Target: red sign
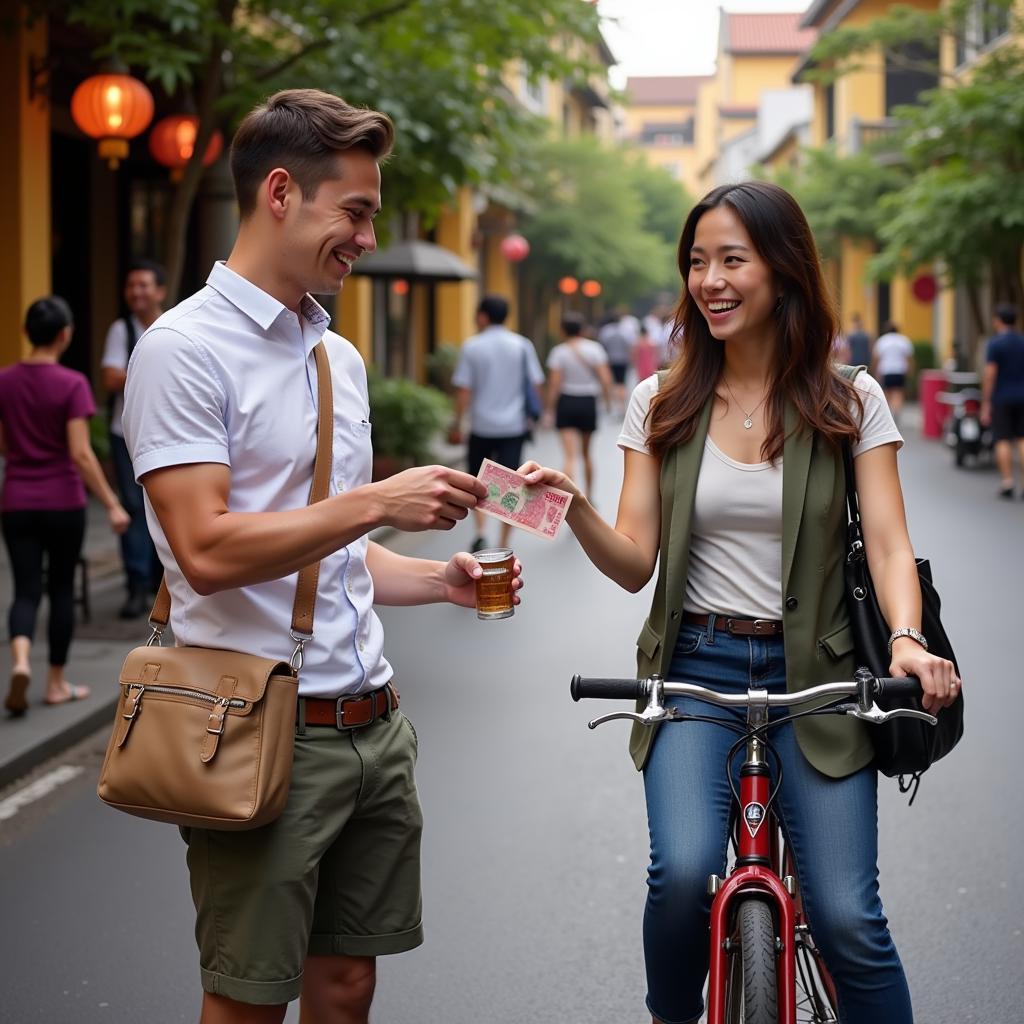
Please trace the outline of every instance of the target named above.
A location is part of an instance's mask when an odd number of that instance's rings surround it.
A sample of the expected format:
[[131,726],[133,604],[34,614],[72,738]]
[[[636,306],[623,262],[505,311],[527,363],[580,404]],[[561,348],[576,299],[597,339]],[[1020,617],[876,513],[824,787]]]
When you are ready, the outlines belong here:
[[916,300],[922,303],[928,303],[934,300],[938,291],[938,286],[935,277],[930,274],[921,274],[913,280],[911,287],[912,293]]

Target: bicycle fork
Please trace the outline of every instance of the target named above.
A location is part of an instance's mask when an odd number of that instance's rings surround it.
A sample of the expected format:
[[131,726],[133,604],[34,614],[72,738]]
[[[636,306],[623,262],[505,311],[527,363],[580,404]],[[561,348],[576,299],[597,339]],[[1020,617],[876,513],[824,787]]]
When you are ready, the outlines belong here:
[[[725,1019],[729,955],[739,955],[732,945],[730,924],[741,901],[747,898],[760,899],[772,905],[777,926],[776,953],[776,975],[778,994],[778,1017],[780,1024],[796,1024],[795,919],[795,879],[787,876],[783,881],[773,868],[773,846],[775,830],[771,827],[769,806],[771,779],[763,742],[758,734],[748,738],[746,758],[740,770],[738,840],[735,868],[726,880],[712,874],[708,881],[709,893],[714,897],[711,910],[708,1024],[721,1024]],[[767,691],[753,691],[751,695],[764,694],[764,704],[750,704],[747,723],[754,729],[766,724],[768,719]]]

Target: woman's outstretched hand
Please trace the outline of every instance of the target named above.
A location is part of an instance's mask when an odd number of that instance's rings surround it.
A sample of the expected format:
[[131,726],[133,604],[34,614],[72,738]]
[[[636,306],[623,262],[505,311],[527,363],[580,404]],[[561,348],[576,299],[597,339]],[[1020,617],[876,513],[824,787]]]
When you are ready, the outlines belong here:
[[517,470],[518,474],[524,476],[528,485],[546,485],[566,491],[573,495],[574,499],[583,499],[583,494],[570,477],[560,471],[542,466],[535,461],[531,460],[525,463]]
[[953,663],[925,651],[913,639],[901,637],[894,642],[890,671],[895,678],[913,674],[920,679],[923,692],[922,706],[924,710],[934,714],[938,709],[951,705],[956,698],[962,685]]

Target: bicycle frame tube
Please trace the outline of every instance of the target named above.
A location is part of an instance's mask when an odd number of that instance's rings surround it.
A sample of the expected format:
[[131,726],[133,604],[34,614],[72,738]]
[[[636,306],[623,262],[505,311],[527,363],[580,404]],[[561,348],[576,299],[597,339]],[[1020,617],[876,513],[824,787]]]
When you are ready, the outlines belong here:
[[[711,907],[708,1024],[720,1024],[724,1021],[728,963],[726,944],[730,936],[730,924],[736,902],[741,897],[754,893],[774,906],[782,948],[777,958],[778,1011],[781,1024],[796,1024],[794,946],[795,910],[793,900],[772,865],[777,861],[778,850],[773,848],[775,834],[768,805],[771,783],[770,771],[766,760],[764,743],[756,735],[748,738],[746,758],[740,770],[739,795],[738,848],[735,870],[717,891]],[[748,728],[756,728],[767,723],[767,691],[752,691],[764,695],[764,704],[751,704],[748,713]]]

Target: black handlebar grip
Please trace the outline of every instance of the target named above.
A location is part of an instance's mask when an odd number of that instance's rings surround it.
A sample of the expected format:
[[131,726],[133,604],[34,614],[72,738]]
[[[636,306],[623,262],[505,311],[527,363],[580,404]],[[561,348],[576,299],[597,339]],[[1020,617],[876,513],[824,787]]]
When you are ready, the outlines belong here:
[[912,675],[905,677],[877,677],[876,682],[876,699],[904,700],[909,699],[920,699],[923,695],[920,680]]
[[584,698],[645,700],[647,693],[647,680],[617,678],[585,678],[574,674],[571,683],[570,690],[573,701],[578,701]]

